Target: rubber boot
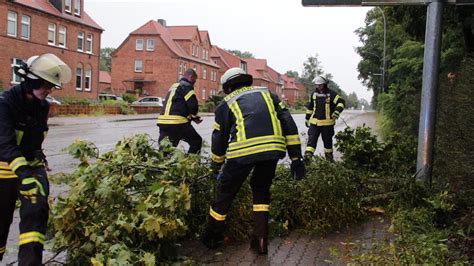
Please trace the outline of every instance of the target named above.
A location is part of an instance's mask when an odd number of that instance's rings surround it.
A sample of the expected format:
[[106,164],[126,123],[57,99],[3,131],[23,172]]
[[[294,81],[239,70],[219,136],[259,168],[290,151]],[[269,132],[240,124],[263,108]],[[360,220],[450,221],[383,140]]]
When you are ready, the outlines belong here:
[[311,162],[313,157],[313,153],[309,152],[305,152],[303,161],[305,165],[309,165]]
[[251,249],[257,254],[261,255],[269,253],[268,252],[268,212],[253,212],[254,224],[254,229],[253,236],[251,240],[250,245]]
[[329,153],[325,153],[325,158],[333,162],[334,162],[334,160],[333,153],[331,152]]
[[207,247],[210,249],[215,249],[223,245],[224,241],[224,238],[223,233],[225,229],[225,222],[223,221],[218,221],[213,218],[214,217],[209,216],[208,219],[208,223],[204,232],[201,238],[201,242]]

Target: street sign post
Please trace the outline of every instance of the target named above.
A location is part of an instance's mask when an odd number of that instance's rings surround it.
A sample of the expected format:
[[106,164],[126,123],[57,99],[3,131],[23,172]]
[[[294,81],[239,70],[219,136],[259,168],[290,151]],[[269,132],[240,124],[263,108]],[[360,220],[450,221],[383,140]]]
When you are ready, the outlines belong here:
[[443,4],[468,5],[474,5],[474,0],[301,0],[304,7],[319,6],[366,6],[427,5],[427,10],[423,72],[421,104],[419,127],[417,157],[417,172],[416,176],[417,180],[427,184],[431,183],[431,179],[433,155],[434,131],[436,108],[436,96],[438,85],[439,65],[441,36],[441,28]]

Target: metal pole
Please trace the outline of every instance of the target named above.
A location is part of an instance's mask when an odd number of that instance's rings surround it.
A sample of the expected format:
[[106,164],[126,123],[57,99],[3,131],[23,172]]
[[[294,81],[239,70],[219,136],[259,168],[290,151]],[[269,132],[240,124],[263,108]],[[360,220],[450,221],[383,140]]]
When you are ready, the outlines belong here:
[[440,50],[440,46],[442,34],[441,32],[442,22],[443,0],[433,0],[428,5],[426,25],[424,56],[423,75],[420,116],[418,141],[417,160],[417,170],[416,179],[430,185],[431,180],[433,153],[436,108],[436,95],[438,84]]
[[381,11],[383,19],[384,28],[383,47],[383,56],[382,75],[382,79],[381,81],[382,85],[381,92],[383,92],[386,90],[384,89],[385,83],[385,78],[386,60],[386,20],[385,15],[383,9],[378,6],[376,7]]

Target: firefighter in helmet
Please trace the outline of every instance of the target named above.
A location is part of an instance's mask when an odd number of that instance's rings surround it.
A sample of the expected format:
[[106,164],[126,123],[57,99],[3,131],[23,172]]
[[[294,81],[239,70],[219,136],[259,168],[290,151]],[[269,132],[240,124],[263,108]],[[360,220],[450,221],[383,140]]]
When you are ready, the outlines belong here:
[[306,113],[305,122],[307,127],[309,127],[308,134],[308,141],[305,153],[305,161],[309,161],[312,157],[316,149],[317,142],[320,134],[322,138],[324,146],[325,156],[330,160],[334,160],[333,155],[333,145],[334,127],[336,120],[344,109],[345,100],[334,91],[328,88],[328,80],[320,76],[316,76],[313,81],[317,89],[310,95],[309,101],[306,106]]
[[45,166],[46,160],[41,146],[48,130],[47,120],[49,109],[49,103],[45,100],[54,87],[59,87],[71,79],[71,70],[63,61],[54,55],[48,53],[30,58],[14,68],[15,73],[23,78],[22,82],[0,95],[0,261],[5,253],[8,234],[17,198],[21,200],[20,215],[21,220],[20,225],[18,264],[23,265],[41,265],[43,247],[47,225],[49,208],[48,204],[49,186]]
[[202,122],[202,119],[197,115],[199,107],[196,95],[193,87],[197,78],[196,72],[192,69],[187,69],[178,83],[173,84],[169,90],[165,99],[165,103],[161,111],[157,121],[157,125],[159,128],[159,143],[166,137],[168,137],[173,146],[177,146],[180,140],[183,140],[189,144],[189,148],[188,153],[199,153],[202,146],[202,138],[197,132],[191,124],[191,120],[198,124]]
[[253,211],[254,229],[250,247],[259,254],[267,254],[268,223],[270,198],[269,190],[274,177],[278,160],[284,157],[287,151],[292,161],[291,170],[296,179],[304,178],[305,170],[302,160],[300,139],[296,125],[288,110],[275,94],[271,93],[267,88],[252,88],[253,77],[240,68],[231,68],[225,72],[221,79],[221,83],[224,91],[227,95],[216,109],[211,148],[211,167],[216,175],[223,165],[223,172],[218,175],[217,193],[210,207],[207,226],[201,241],[209,248],[216,248],[222,244],[225,220],[232,201],[248,175],[252,172],[250,184],[252,188],[253,198]]

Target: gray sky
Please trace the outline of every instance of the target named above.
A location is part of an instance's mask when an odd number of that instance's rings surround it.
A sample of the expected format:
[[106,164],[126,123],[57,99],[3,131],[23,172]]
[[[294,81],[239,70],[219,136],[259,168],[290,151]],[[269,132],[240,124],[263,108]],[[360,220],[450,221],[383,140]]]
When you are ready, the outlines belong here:
[[256,58],[265,58],[270,66],[282,74],[291,69],[302,73],[303,63],[309,56],[317,54],[324,71],[333,75],[334,79],[346,93],[356,92],[359,98],[364,98],[370,102],[373,93],[367,90],[358,79],[357,65],[360,59],[354,48],[361,45],[354,31],[364,25],[365,14],[371,8],[365,7],[303,7],[300,0],[242,0],[236,1],[219,0],[85,0],[85,11],[106,31],[102,34],[101,47],[118,47],[128,34],[152,19],[165,19],[168,25],[174,26],[183,25],[197,25],[200,30],[209,30],[211,43],[225,49],[232,49],[251,52]]

